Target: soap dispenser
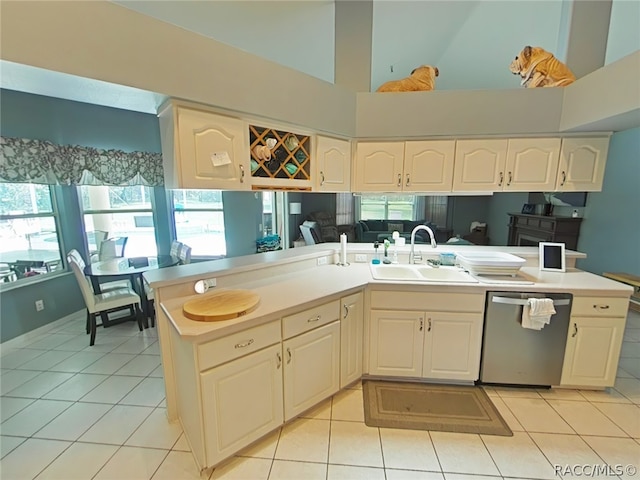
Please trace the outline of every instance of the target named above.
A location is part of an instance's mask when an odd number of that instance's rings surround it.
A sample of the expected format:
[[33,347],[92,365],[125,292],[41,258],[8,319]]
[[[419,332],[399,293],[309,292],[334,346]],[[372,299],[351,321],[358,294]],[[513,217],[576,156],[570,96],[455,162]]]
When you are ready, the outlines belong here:
[[375,241],[377,242],[374,242],[374,256],[372,260],[372,264],[380,264],[380,261],[378,249],[380,245],[379,246],[379,242]]

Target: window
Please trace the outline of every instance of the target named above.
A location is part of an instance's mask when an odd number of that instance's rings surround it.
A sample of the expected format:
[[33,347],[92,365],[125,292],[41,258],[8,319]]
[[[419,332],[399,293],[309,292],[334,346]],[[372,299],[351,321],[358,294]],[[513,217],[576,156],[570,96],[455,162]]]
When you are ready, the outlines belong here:
[[8,282],[30,277],[56,270],[61,268],[62,262],[57,224],[57,212],[49,185],[0,183],[0,264],[0,282]]
[[411,220],[416,219],[416,195],[363,195],[359,197],[359,220],[376,219]]
[[97,255],[101,241],[107,238],[127,237],[124,255],[128,257],[143,256],[152,256],[157,254],[157,250],[151,198],[152,192],[151,187],[139,186],[79,186],[87,241],[92,260],[97,260]]
[[192,248],[192,256],[208,257],[215,256],[226,256],[226,250],[222,190],[172,190],[176,233],[177,240],[184,243]]

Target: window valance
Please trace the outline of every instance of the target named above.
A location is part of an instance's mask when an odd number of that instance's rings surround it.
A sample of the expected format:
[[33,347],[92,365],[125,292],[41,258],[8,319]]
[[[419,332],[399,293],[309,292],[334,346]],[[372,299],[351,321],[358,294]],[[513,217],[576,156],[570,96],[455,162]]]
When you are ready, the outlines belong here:
[[121,150],[103,149],[74,145],[58,145],[48,141],[8,137],[0,137],[0,182],[11,183],[32,183],[70,185],[78,184],[93,185],[135,185],[158,186],[164,185],[162,158],[161,153],[139,152],[125,152]]

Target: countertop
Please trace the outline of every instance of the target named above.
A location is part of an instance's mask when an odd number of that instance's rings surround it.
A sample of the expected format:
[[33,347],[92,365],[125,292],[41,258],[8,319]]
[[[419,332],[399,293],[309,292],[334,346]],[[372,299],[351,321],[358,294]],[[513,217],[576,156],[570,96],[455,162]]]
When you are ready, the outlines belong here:
[[242,284],[242,288],[251,290],[260,295],[261,301],[256,309],[237,319],[215,322],[199,322],[188,319],[182,314],[182,306],[185,301],[196,298],[196,294],[191,296],[176,298],[162,302],[161,306],[180,335],[186,340],[201,342],[231,334],[244,329],[267,322],[326,301],[346,295],[367,286],[374,289],[413,291],[450,291],[455,288],[458,292],[517,291],[530,292],[569,293],[582,296],[627,297],[634,291],[631,287],[594,274],[575,269],[569,269],[564,273],[539,271],[537,267],[522,267],[521,272],[534,283],[527,284],[444,283],[417,281],[385,281],[373,279],[368,263],[354,263],[344,267],[333,264],[316,267],[303,271],[275,276]]

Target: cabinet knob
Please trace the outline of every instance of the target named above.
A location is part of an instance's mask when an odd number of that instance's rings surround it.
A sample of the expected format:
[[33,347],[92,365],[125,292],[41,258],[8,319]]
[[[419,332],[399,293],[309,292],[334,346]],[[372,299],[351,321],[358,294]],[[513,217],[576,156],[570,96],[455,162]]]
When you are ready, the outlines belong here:
[[577,323],[574,323],[574,331],[572,335],[572,337],[575,337],[577,335],[578,331]]
[[277,352],[276,357],[277,355],[277,369],[281,369],[280,368],[282,364],[282,357],[280,353],[281,352]]
[[560,186],[564,186],[564,185],[566,181],[566,173],[567,172],[563,171],[561,173],[561,179]]
[[243,165],[240,165],[241,174],[240,183],[244,183],[245,172],[244,167]]
[[508,177],[507,186],[510,186],[512,181],[512,173],[510,170],[508,173]]
[[420,320],[420,324],[419,331],[423,331],[424,324],[424,320],[421,318]]
[[410,176],[408,173],[406,176],[406,186],[410,186]]
[[593,305],[593,308],[596,309],[602,310],[606,310],[610,308],[609,305]]
[[254,339],[250,339],[250,340],[240,343],[236,344],[235,347],[237,349],[244,348],[249,346],[254,343]]
[[291,363],[292,358],[292,354],[290,348],[287,348],[287,353],[288,357],[287,364]]
[[398,174],[397,185],[399,187],[401,187],[401,174]]
[[325,181],[325,177],[323,172],[321,170],[320,172],[320,176],[321,178],[320,185],[323,186]]
[[502,185],[504,178],[503,172],[500,172],[499,175],[499,181],[498,186],[502,186]]
[[346,305],[345,303],[344,308],[344,314],[343,318],[347,318],[349,314],[350,305]]
[[428,320],[428,327],[427,331],[430,332],[432,327],[432,321],[430,317]]
[[306,321],[309,323],[311,323],[319,321],[321,318],[320,314],[315,317],[310,318]]

